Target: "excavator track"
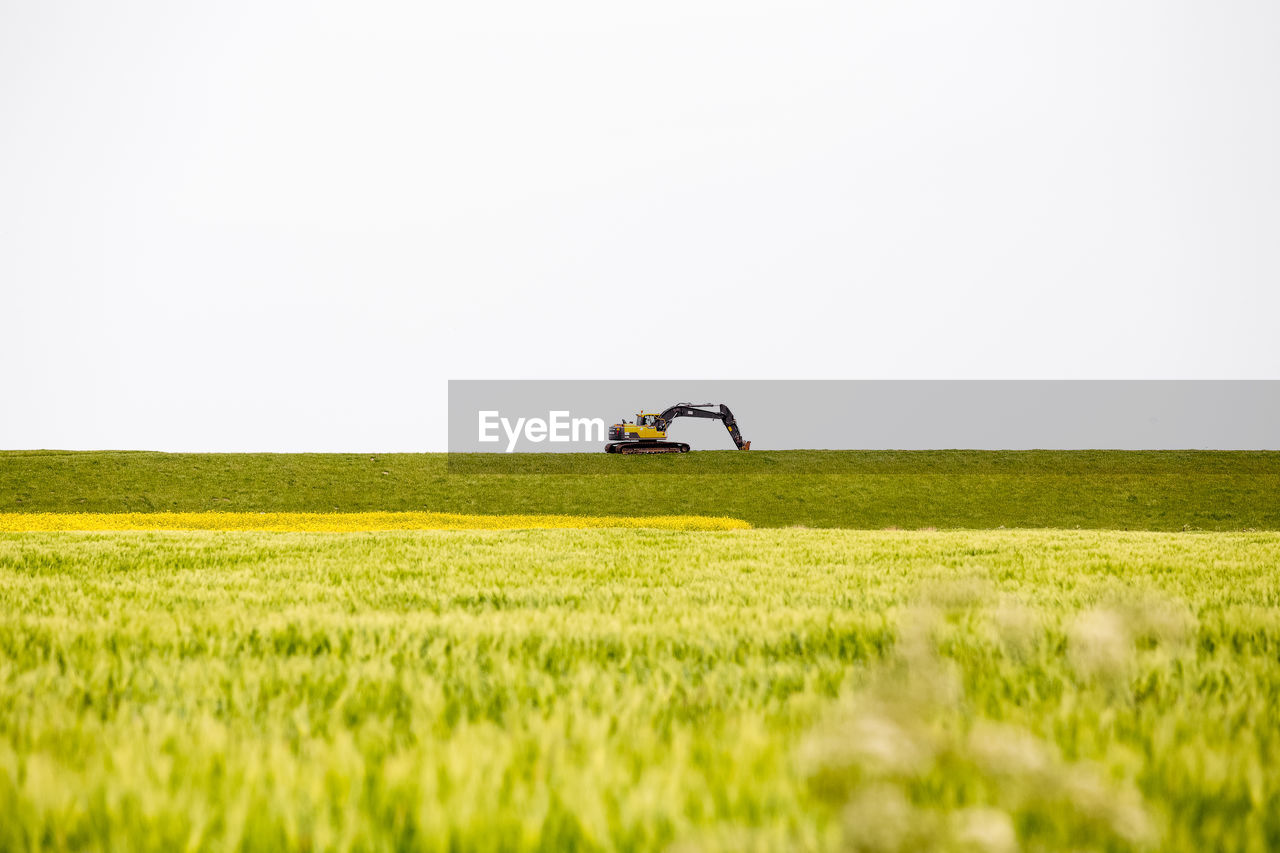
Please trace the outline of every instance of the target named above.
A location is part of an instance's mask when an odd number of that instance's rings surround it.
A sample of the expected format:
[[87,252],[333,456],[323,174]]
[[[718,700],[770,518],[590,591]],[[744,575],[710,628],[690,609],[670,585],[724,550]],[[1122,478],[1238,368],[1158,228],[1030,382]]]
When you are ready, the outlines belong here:
[[624,441],[608,444],[605,449],[608,453],[631,454],[682,453],[690,451],[690,445],[683,443],[652,441]]

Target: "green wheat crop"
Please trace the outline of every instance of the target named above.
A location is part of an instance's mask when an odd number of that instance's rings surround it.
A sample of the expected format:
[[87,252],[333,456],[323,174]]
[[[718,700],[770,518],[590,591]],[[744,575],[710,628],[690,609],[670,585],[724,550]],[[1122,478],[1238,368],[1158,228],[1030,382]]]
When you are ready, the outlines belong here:
[[636,530],[436,531],[333,534],[213,532],[0,533],[0,850],[930,850],[1268,850],[1280,844],[1280,533],[901,532],[777,529],[710,532]]

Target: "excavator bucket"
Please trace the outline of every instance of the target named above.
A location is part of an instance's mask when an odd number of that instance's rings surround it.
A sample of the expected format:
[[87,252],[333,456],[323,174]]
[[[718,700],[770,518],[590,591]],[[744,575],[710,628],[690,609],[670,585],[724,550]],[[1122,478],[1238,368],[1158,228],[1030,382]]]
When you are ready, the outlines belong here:
[[751,442],[749,441],[745,441],[741,449],[744,450],[750,450],[751,446]]

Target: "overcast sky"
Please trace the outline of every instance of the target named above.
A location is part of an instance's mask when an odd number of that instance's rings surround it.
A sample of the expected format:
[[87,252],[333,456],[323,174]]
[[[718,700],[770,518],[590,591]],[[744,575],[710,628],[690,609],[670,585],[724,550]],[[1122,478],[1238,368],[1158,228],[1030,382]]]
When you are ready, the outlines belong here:
[[5,2],[0,7],[0,448],[144,448],[174,450],[445,450],[447,378],[1280,378],[1280,5],[1273,0],[1173,2],[715,2],[593,3]]

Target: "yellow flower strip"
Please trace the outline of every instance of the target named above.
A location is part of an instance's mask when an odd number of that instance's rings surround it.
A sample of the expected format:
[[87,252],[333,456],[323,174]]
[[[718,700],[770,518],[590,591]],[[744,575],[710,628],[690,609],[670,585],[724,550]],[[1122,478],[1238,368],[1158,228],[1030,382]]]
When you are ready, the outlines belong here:
[[411,512],[349,512],[320,513],[298,512],[168,512],[146,513],[0,513],[0,532],[67,531],[202,530],[294,532],[345,532],[403,530],[483,530],[585,528],[650,528],[674,530],[730,530],[751,528],[749,522],[727,517],[689,516],[583,516],[561,515],[474,515],[415,511]]

